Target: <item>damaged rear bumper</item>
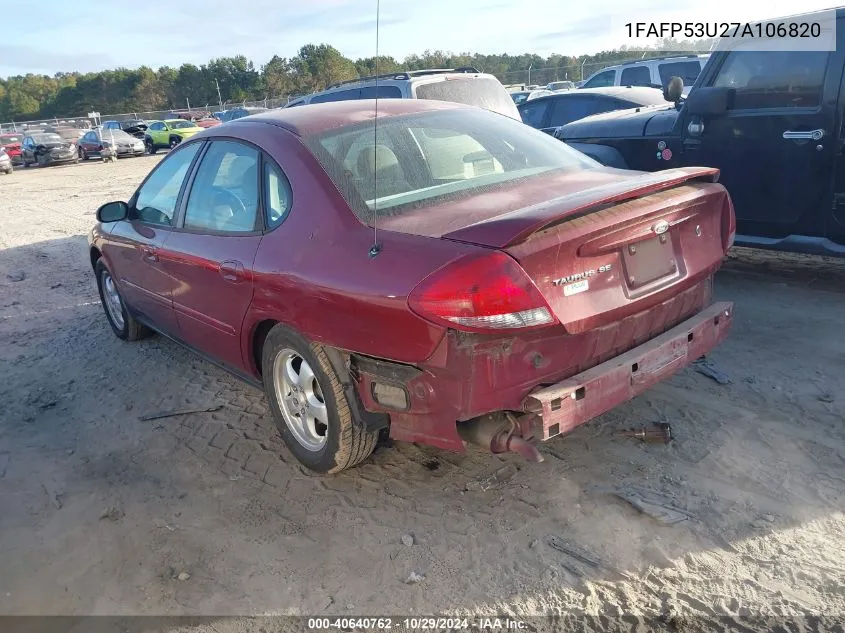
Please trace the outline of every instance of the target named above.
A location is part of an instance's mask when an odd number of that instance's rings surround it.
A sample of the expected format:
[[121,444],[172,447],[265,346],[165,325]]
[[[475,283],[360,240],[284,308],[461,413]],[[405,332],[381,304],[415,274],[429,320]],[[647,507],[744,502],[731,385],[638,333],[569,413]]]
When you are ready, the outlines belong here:
[[534,391],[525,398],[522,409],[531,416],[531,431],[535,439],[546,440],[568,431],[633,398],[709,352],[727,336],[733,318],[733,302],[720,302],[712,305],[671,329],[645,343],[588,370],[550,386]]

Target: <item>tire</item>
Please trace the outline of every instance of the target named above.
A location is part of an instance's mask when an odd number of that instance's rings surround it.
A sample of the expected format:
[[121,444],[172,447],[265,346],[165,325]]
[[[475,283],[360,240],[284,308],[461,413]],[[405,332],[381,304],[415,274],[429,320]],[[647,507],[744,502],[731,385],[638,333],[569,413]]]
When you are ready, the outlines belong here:
[[[374,451],[378,437],[378,432],[369,432],[355,424],[340,381],[322,347],[311,343],[282,325],[277,325],[268,333],[262,352],[262,363],[264,388],[277,427],[288,448],[302,465],[311,470],[323,474],[336,473],[359,464]],[[316,442],[309,447],[297,434],[296,420],[289,424],[286,411],[291,411],[291,402],[297,402],[310,412],[310,402],[321,401],[324,406],[327,425],[314,424],[314,428],[323,433],[324,441],[319,447]],[[300,386],[304,393],[292,393],[291,398],[285,398],[282,392],[286,391],[279,374],[284,375],[288,367],[301,371],[307,377],[308,373],[303,362],[311,369],[316,386],[312,383]],[[285,401],[280,403],[280,393]]]
[[146,150],[148,154],[153,155],[156,153],[157,149],[156,145],[153,142],[151,138],[145,138],[145,144]]
[[115,285],[112,286],[117,297],[120,319],[116,319],[112,314],[109,307],[109,297],[105,288],[111,278],[111,273],[100,258],[95,265],[95,271],[98,290],[106,317],[113,331],[118,338],[128,341],[135,341],[150,335],[152,332],[133,317],[126,308],[126,306]]
[[83,147],[79,147],[78,150],[78,156],[79,160],[85,161],[89,159],[87,153]]
[[170,137],[169,143],[169,147],[171,150],[178,146],[181,141],[180,137],[172,136],[174,137]]

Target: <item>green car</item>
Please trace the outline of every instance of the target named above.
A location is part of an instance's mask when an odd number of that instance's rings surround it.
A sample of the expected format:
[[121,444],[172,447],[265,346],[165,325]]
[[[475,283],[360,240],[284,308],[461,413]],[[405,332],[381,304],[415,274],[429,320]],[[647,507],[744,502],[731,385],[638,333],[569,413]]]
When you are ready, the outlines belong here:
[[148,153],[153,154],[160,148],[173,148],[184,140],[203,130],[203,128],[198,126],[193,122],[181,119],[170,119],[166,120],[149,122],[145,136],[145,145]]

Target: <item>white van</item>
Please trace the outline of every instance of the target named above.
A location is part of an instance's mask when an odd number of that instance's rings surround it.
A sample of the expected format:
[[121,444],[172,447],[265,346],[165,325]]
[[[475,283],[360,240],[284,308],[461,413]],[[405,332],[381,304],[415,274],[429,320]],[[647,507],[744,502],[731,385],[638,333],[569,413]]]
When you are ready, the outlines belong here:
[[638,60],[605,68],[595,73],[585,80],[579,88],[593,88],[617,86],[638,86],[665,89],[670,79],[674,76],[680,77],[684,84],[684,94],[687,93],[709,58],[708,54],[697,55],[679,56]]
[[332,85],[325,90],[294,99],[283,108],[335,101],[359,99],[412,98],[455,102],[487,109],[508,116],[517,120],[521,119],[515,104],[507,90],[495,76],[480,72],[471,66],[454,69],[433,69],[401,72],[351,80]]

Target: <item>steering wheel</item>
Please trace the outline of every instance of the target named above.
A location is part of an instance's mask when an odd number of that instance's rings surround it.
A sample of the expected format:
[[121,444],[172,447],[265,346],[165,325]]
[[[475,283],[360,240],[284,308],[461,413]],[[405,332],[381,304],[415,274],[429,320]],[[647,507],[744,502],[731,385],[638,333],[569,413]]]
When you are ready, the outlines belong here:
[[249,220],[249,215],[243,201],[236,195],[227,189],[215,188],[211,197],[212,208],[219,206],[228,206],[232,213],[232,218],[227,222],[236,225],[242,225]]

